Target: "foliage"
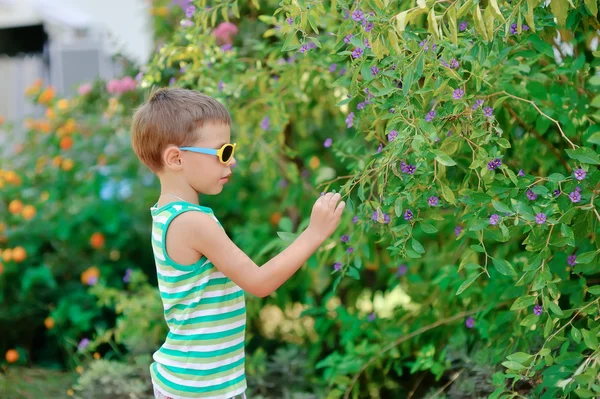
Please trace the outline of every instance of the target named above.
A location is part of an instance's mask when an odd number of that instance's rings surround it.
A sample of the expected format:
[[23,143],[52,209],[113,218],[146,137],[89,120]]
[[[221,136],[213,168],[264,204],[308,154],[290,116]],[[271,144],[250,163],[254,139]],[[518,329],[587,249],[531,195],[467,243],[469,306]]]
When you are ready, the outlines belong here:
[[[141,273],[154,276],[148,237],[148,209],[156,199],[156,181],[134,158],[127,131],[132,110],[152,86],[174,85],[196,89],[220,99],[231,111],[240,155],[235,177],[221,197],[200,199],[216,210],[234,241],[260,264],[281,249],[305,226],[314,199],[324,190],[340,190],[350,205],[340,232],[270,299],[248,299],[248,374],[259,394],[270,394],[265,374],[316,363],[303,377],[330,397],[427,396],[448,388],[449,397],[473,394],[495,398],[528,397],[591,397],[599,395],[599,220],[599,79],[597,10],[593,1],[551,0],[548,6],[536,0],[513,2],[417,1],[416,5],[378,0],[359,2],[282,1],[278,2],[197,1],[190,13],[159,1],[153,11],[163,39],[135,89],[117,91],[98,81],[90,92],[70,100],[56,99],[47,88],[32,87],[31,96],[48,109],[46,119],[28,123],[27,138],[3,168],[0,211],[6,224],[3,257],[10,250],[0,278],[0,325],[1,349],[29,346],[36,328],[45,323],[72,365],[79,360],[77,344],[97,331],[87,350],[117,357],[127,352],[142,360],[161,340],[160,305]],[[263,320],[276,313],[287,327],[266,333]],[[283,350],[287,341],[306,346],[305,357]],[[304,311],[303,318],[286,313],[298,304]],[[136,333],[135,323],[149,327]]]

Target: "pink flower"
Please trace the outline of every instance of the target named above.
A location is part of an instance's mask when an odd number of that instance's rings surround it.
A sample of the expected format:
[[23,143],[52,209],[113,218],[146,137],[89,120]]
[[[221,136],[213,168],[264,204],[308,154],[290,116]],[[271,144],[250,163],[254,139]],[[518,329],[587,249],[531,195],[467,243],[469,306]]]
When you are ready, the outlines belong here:
[[118,79],[113,79],[107,83],[106,88],[109,94],[116,95],[131,91],[136,89],[137,83],[131,76],[126,76],[120,80]]
[[233,37],[238,33],[238,29],[236,25],[230,22],[222,22],[213,30],[213,34],[217,40],[217,44],[221,45],[224,44],[231,44],[233,41]]
[[92,84],[90,83],[86,83],[79,86],[78,91],[79,95],[84,96],[90,92],[92,91]]
[[121,91],[121,84],[120,80],[116,79],[112,79],[107,83],[106,88],[109,94],[119,94]]

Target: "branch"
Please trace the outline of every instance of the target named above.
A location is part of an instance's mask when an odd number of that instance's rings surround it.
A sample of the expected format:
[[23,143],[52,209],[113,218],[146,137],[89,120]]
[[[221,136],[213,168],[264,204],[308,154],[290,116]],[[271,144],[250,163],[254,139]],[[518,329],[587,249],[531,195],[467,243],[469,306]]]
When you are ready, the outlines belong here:
[[552,118],[543,112],[533,101],[522,98],[509,93],[505,91],[500,92],[500,94],[504,94],[512,98],[529,103],[543,116],[550,120],[557,126],[559,131],[561,135],[571,146],[574,150],[579,147],[572,142],[571,142],[562,129],[558,121]]
[[559,161],[567,171],[571,172],[572,171],[570,166],[561,155],[560,151],[555,147],[534,128],[525,123],[516,113],[510,106],[505,103],[503,105],[522,127],[524,127],[528,132],[532,134],[543,144],[548,148]]

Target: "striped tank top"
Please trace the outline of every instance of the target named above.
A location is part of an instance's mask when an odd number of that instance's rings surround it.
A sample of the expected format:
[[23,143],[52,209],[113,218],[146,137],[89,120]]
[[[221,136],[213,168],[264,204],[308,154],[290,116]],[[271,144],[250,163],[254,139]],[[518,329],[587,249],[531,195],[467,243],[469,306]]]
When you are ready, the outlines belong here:
[[244,341],[245,337],[246,313],[244,293],[242,289],[215,268],[205,256],[193,265],[182,265],[175,262],[166,254],[166,234],[168,226],[174,218],[188,211],[207,213],[220,225],[210,208],[183,202],[173,202],[159,208],[155,205],[151,210],[152,220],[152,246],[157,270],[158,284],[169,332],[164,343],[153,355],[154,362],[150,366],[151,379],[156,390],[169,397],[176,399],[228,399],[241,394],[246,390]]

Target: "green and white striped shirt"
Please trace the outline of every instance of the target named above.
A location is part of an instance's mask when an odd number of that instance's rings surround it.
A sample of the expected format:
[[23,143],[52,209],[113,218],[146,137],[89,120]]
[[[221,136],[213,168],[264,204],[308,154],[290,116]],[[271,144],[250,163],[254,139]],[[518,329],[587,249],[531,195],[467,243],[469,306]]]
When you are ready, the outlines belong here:
[[245,298],[243,290],[215,268],[205,256],[193,265],[182,265],[175,262],[166,254],[166,232],[171,221],[180,214],[190,211],[207,213],[219,222],[210,208],[183,202],[172,202],[158,209],[155,205],[151,210],[153,220],[152,229],[152,245],[157,269],[158,285],[164,308],[164,314],[169,330],[165,343],[154,353],[150,371],[153,384],[158,391],[174,399],[227,399],[243,393],[246,389],[244,344],[246,320]]

